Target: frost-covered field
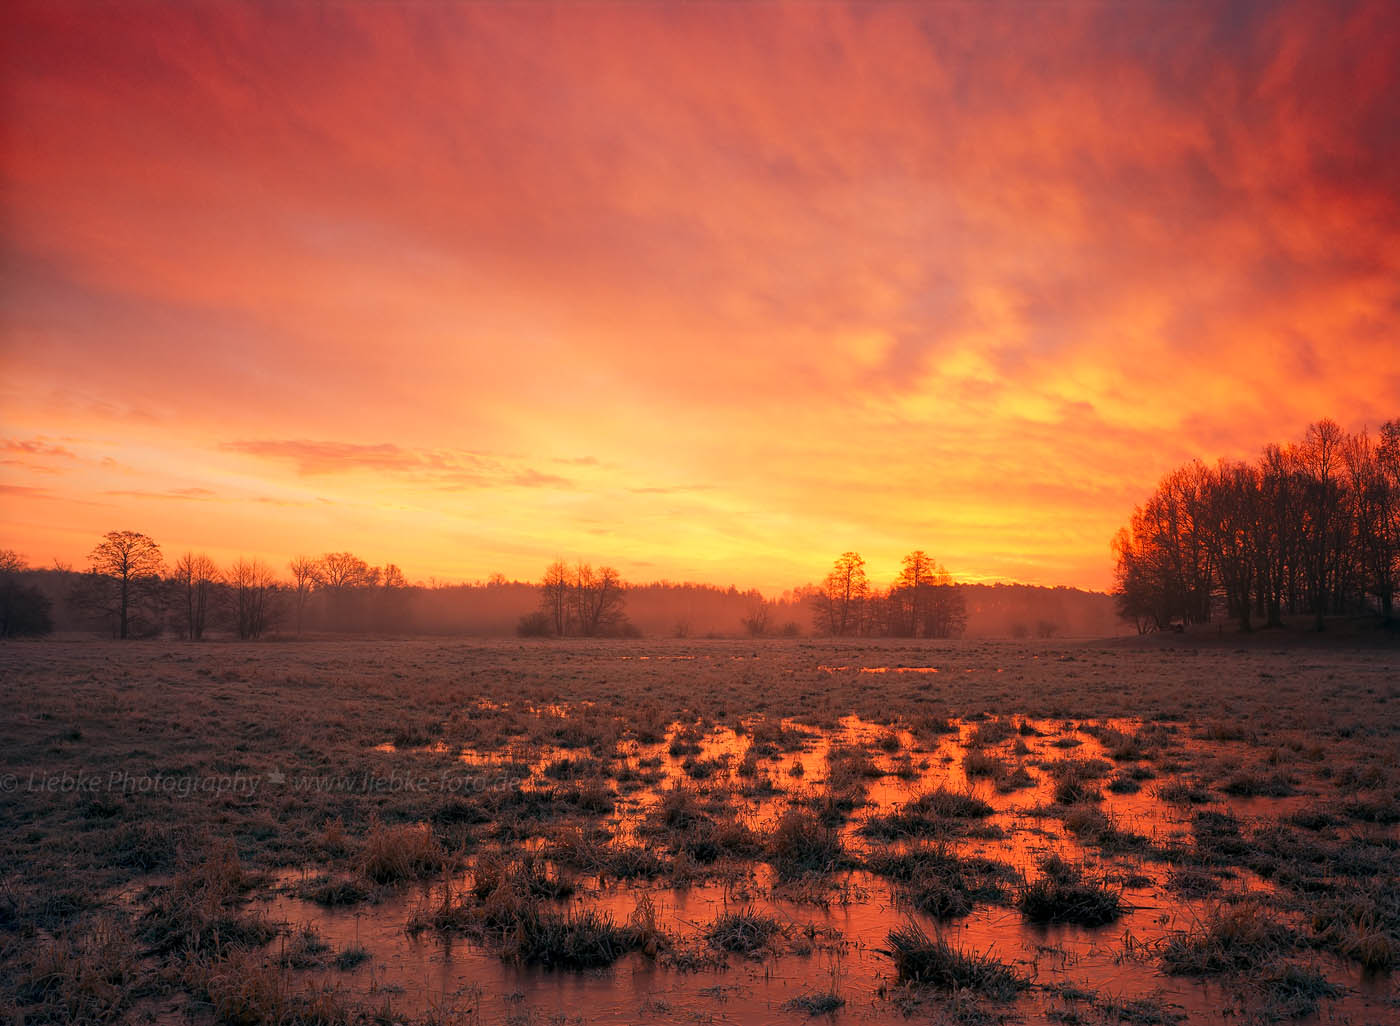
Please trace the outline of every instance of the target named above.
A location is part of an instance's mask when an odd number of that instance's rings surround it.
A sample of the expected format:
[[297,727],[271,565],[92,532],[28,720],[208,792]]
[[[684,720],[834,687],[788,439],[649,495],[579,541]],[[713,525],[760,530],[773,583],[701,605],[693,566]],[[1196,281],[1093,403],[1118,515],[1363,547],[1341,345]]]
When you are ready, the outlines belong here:
[[351,641],[256,644],[54,642],[0,646],[2,1013],[27,1022],[801,1022],[807,1019],[1096,1022],[1387,1021],[1400,1017],[1390,970],[1400,959],[1400,658],[1393,648],[1269,647],[1167,638],[1148,643],[535,642]]

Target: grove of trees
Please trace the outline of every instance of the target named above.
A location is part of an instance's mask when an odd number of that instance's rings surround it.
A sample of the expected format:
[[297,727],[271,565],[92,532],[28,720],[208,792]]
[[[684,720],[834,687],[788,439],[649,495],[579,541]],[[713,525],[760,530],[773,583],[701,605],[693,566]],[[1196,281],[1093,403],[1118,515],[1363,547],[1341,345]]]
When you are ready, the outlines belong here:
[[967,625],[966,600],[962,589],[946,570],[923,550],[915,550],[904,557],[899,575],[885,593],[871,587],[862,557],[851,550],[840,555],[813,598],[815,626],[819,633],[835,636],[870,635],[896,637],[948,638],[961,636]]
[[1329,615],[1377,613],[1388,623],[1393,620],[1395,587],[1400,579],[1400,418],[1383,424],[1377,437],[1348,433],[1330,419],[1309,425],[1300,443],[1269,444],[1254,463],[1223,460],[1212,468],[1197,460],[1169,472],[1114,539],[1118,609],[1142,631],[1207,622],[1221,613],[1247,632],[1258,622],[1268,627],[1282,627],[1285,615],[1306,616],[1319,631]]
[[617,570],[607,565],[594,569],[589,563],[579,562],[572,567],[560,559],[548,565],[540,585],[540,609],[521,618],[517,630],[522,636],[577,636],[588,637],[621,636],[635,633],[624,614],[625,587]]

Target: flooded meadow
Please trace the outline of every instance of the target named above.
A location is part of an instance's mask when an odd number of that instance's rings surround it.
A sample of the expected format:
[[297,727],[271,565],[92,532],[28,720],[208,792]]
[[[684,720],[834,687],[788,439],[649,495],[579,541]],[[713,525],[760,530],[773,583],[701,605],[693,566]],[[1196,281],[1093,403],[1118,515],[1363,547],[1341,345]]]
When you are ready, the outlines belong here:
[[1391,651],[1179,645],[1152,643],[353,642],[270,645],[48,644],[6,646],[1,665],[10,714],[4,727],[3,1009],[22,1022],[423,1023],[766,1023],[906,1021],[969,1023],[1386,1022],[1400,1018],[1392,971],[1400,956],[1399,662]]

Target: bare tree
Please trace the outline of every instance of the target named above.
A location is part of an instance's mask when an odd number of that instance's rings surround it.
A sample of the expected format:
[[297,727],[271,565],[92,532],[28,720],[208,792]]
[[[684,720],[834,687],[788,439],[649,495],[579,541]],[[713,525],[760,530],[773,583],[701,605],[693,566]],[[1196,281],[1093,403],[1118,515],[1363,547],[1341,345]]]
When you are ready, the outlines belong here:
[[1212,475],[1207,494],[1207,535],[1215,556],[1215,563],[1227,610],[1238,617],[1241,631],[1251,631],[1251,594],[1254,588],[1260,527],[1259,481],[1255,469],[1246,463],[1222,461]]
[[370,585],[377,579],[377,573],[364,560],[348,552],[325,553],[318,562],[317,584],[334,593],[342,593],[351,589]]
[[604,566],[595,571],[586,562],[576,565],[573,592],[574,617],[579,633],[588,638],[611,633],[623,624],[624,589],[619,573],[612,567]]
[[903,623],[901,633],[911,637],[919,635],[925,625],[927,606],[930,597],[929,590],[938,571],[934,559],[922,550],[916,550],[903,557],[901,570],[891,591],[891,597],[899,603],[903,611]]
[[233,625],[240,639],[254,640],[259,638],[276,623],[278,615],[278,585],[270,568],[257,559],[239,558],[228,571],[228,582],[232,591],[232,614]]
[[385,565],[379,573],[378,590],[376,596],[376,618],[379,629],[394,630],[401,630],[408,619],[409,605],[409,592],[408,583],[401,570],[396,564],[390,563]]
[[201,640],[204,632],[214,587],[220,576],[216,565],[205,553],[195,554],[187,552],[175,563],[174,578],[184,605],[185,633],[190,640]]
[[319,562],[316,589],[325,593],[325,610],[330,625],[337,630],[362,629],[368,625],[370,598],[370,590],[379,581],[380,571],[350,552],[331,552],[322,556]]
[[750,637],[761,637],[769,632],[771,617],[771,609],[769,603],[760,599],[750,612],[740,621]]
[[547,567],[541,584],[541,609],[546,615],[553,633],[561,637],[568,633],[570,610],[571,575],[568,565],[563,560],[556,560]]
[[1377,597],[1384,620],[1391,621],[1393,614],[1393,597],[1400,568],[1400,420],[1383,424],[1379,443],[1373,444],[1366,431],[1348,439],[1344,451],[1355,520],[1355,553],[1360,589]]
[[89,588],[84,592],[92,606],[108,617],[117,637],[125,640],[130,636],[135,616],[155,596],[164,562],[159,546],[145,534],[131,531],[112,531],[90,552]]
[[962,592],[948,572],[923,550],[915,550],[904,557],[900,573],[890,591],[886,601],[888,629],[891,634],[915,637],[953,637],[961,634],[966,627],[966,603]]
[[836,636],[860,633],[863,625],[866,604],[870,596],[870,588],[863,558],[857,552],[847,551],[837,558],[830,573],[825,578],[817,597],[819,614],[824,632]]
[[1301,452],[1303,466],[1307,475],[1306,534],[1309,562],[1309,583],[1317,631],[1325,628],[1324,616],[1328,609],[1330,554],[1333,531],[1333,523],[1338,507],[1343,436],[1341,427],[1329,418],[1308,426]]
[[925,636],[935,638],[952,638],[961,636],[966,629],[967,619],[966,600],[962,588],[955,582],[947,571],[940,567],[930,587],[924,629]]
[[1292,613],[1297,601],[1295,569],[1298,565],[1297,554],[1300,542],[1301,472],[1295,446],[1266,445],[1260,460],[1258,481],[1260,521],[1258,539],[1260,570],[1258,581],[1268,628],[1283,627],[1283,611],[1286,605]]
[[312,558],[303,555],[293,558],[289,563],[293,584],[293,593],[296,621],[296,633],[300,636],[303,626],[305,605],[312,591],[316,586],[320,576],[320,563]]
[[[1384,618],[1388,622],[1393,621],[1393,596],[1400,587],[1400,417],[1382,424],[1381,437],[1376,450],[1376,462],[1385,493],[1384,508],[1378,517],[1378,529],[1382,536],[1374,557],[1377,576],[1377,588]],[[1387,557],[1389,571],[1385,570]]]

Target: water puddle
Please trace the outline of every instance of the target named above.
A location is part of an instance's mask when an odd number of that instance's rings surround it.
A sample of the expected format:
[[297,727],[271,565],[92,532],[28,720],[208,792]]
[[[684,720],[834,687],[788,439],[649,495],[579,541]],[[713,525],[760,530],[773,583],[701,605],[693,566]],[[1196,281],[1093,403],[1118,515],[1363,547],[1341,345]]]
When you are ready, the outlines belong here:
[[[793,1022],[803,1018],[785,1004],[812,993],[834,991],[846,1002],[834,1016],[843,1021],[901,1019],[887,936],[910,920],[966,949],[990,953],[1034,982],[1013,1009],[1034,1018],[1052,1005],[1070,1017],[1076,994],[1089,991],[1124,1002],[1150,998],[1193,1022],[1234,1022],[1241,1011],[1237,995],[1212,982],[1162,975],[1157,954],[1170,936],[1198,925],[1225,896],[1275,896],[1278,884],[1235,864],[1184,876],[1170,854],[1191,842],[1203,810],[1222,814],[1221,822],[1246,830],[1306,807],[1314,795],[1232,797],[1198,786],[1174,765],[1234,757],[1228,743],[1185,736],[1171,727],[1132,720],[1083,722],[992,718],[892,727],[847,715],[828,731],[788,720],[747,719],[737,726],[671,723],[660,741],[625,740],[602,752],[525,737],[496,748],[462,747],[454,756],[467,766],[511,768],[524,794],[585,784],[603,789],[612,811],[572,824],[543,823],[502,846],[508,853],[537,852],[551,873],[566,872],[547,861],[563,829],[604,831],[613,844],[646,849],[655,842],[649,826],[680,790],[714,814],[766,840],[792,809],[840,810],[834,828],[850,864],[796,888],[756,858],[720,859],[684,887],[668,877],[623,883],[577,874],[574,894],[553,908],[605,913],[621,924],[648,902],[671,945],[661,952],[627,954],[606,970],[553,971],[517,964],[462,936],[408,926],[471,885],[471,872],[393,893],[377,904],[330,910],[295,896],[306,874],[285,876],[264,905],[270,918],[313,931],[335,951],[365,949],[367,961],[334,974],[337,983],[369,999],[382,995],[407,1012],[470,1006],[484,1024],[544,1021]],[[1106,926],[1029,923],[1008,899],[981,901],[948,921],[911,909],[896,881],[860,868],[928,846],[944,844],[959,857],[1008,866],[1011,880],[1036,879],[1047,856],[1057,856],[1116,889],[1125,911]],[[1352,966],[1320,954],[1314,961],[1347,992],[1318,1013],[1328,1020],[1377,1021],[1393,1013],[1390,981],[1365,978]],[[716,951],[704,936],[717,915],[749,910],[778,922],[780,935],[755,958]],[[946,834],[930,838],[899,836],[900,819],[932,792],[986,807]],[[939,673],[936,667],[820,666],[822,672]],[[528,710],[539,720],[565,720],[578,713],[556,705]],[[446,751],[439,741],[419,751]]]

